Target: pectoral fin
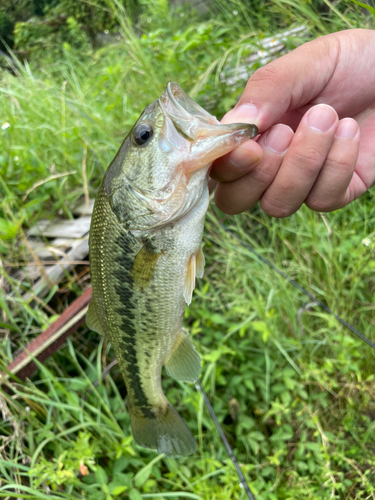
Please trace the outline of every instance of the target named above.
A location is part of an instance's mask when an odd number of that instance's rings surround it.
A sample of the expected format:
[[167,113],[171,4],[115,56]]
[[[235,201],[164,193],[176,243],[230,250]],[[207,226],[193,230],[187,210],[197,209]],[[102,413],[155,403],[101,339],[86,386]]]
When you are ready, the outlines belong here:
[[171,355],[164,363],[167,373],[172,377],[177,380],[188,382],[193,382],[198,379],[201,371],[201,362],[200,357],[194,346],[187,337],[187,333],[182,329],[177,336]]
[[188,305],[191,303],[193,293],[195,286],[196,277],[201,278],[203,277],[204,271],[205,260],[203,252],[201,248],[200,248],[197,254],[192,254],[189,260],[185,277],[185,283],[183,295],[185,300]]
[[183,294],[185,301],[188,305],[191,303],[192,298],[192,294],[195,287],[196,269],[196,258],[195,254],[192,254],[188,262],[185,278],[185,284]]
[[148,247],[147,242],[138,253],[135,259],[129,276],[133,279],[135,287],[142,291],[146,289],[150,283],[154,275],[156,266],[158,261],[162,254],[162,252],[154,253],[152,247]]
[[199,250],[196,256],[196,275],[198,278],[202,278],[204,274],[205,259],[204,254],[202,248],[199,248]]
[[102,335],[104,335],[104,333],[99,319],[96,312],[95,306],[94,299],[93,299],[89,306],[88,310],[86,314],[86,325],[92,330]]

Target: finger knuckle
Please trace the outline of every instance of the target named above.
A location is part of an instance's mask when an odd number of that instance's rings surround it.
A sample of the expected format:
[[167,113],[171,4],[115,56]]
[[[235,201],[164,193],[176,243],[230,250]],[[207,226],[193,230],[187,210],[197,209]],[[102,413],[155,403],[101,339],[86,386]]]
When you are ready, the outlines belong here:
[[276,174],[274,171],[269,170],[266,168],[258,168],[260,169],[255,169],[253,173],[253,178],[260,184],[266,187],[268,187],[272,182],[273,181]]
[[291,206],[280,200],[271,198],[264,196],[260,202],[261,209],[267,214],[273,217],[278,218],[284,218],[289,216],[293,214],[296,210],[291,207]]
[[341,196],[339,197],[331,197],[327,196],[325,197],[308,197],[305,203],[307,207],[314,211],[319,212],[331,212],[343,207],[347,204],[345,198]]
[[293,155],[290,157],[289,161],[300,169],[304,170],[307,174],[311,172],[315,174],[323,165],[325,160],[325,156],[319,149],[303,146],[305,147],[298,147],[293,151]]
[[263,67],[256,70],[252,76],[250,80],[253,85],[255,83],[262,86],[265,82],[268,86],[270,83],[276,86],[280,85],[280,70],[279,70],[271,64]]
[[325,168],[327,168],[336,172],[341,173],[349,171],[353,169],[355,165],[355,161],[351,158],[350,159],[350,155],[341,155],[336,157],[334,156],[328,156],[325,163]]
[[305,203],[307,207],[314,211],[319,212],[329,212],[333,210],[333,206],[334,206],[331,199],[325,199],[312,197],[312,199],[308,198]]
[[228,203],[228,199],[226,196],[222,196],[218,189],[215,193],[215,203],[218,208],[224,213],[228,215],[235,215],[241,212],[242,211],[237,209],[234,203],[230,203],[230,200]]
[[225,179],[216,171],[211,171],[210,174],[211,179],[218,182],[225,182],[229,179]]

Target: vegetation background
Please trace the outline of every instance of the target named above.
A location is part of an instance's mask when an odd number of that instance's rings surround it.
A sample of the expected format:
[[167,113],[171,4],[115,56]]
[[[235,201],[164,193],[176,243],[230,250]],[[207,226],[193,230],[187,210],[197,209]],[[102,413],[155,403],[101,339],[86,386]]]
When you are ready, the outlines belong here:
[[[25,304],[20,294],[31,287],[28,277],[13,270],[25,267],[24,230],[43,218],[72,217],[71,208],[86,192],[94,197],[102,175],[126,134],[144,107],[160,95],[169,79],[175,81],[219,118],[235,104],[247,79],[240,70],[243,65],[248,76],[270,57],[261,48],[262,40],[296,26],[306,26],[303,36],[286,37],[287,51],[310,39],[342,29],[375,27],[375,9],[355,1],[283,0],[213,0],[204,7],[159,0],[2,0],[0,11],[1,60],[0,93],[0,369],[12,361],[12,353],[44,330],[89,283],[73,272],[42,301]],[[374,352],[321,310],[306,302],[306,297],[257,259],[251,252],[223,230],[226,225],[375,342],[375,210],[373,190],[349,206],[331,214],[315,214],[304,207],[286,220],[273,220],[256,208],[236,217],[226,217],[210,204],[204,240],[207,263],[205,278],[199,282],[185,320],[203,360],[203,384],[257,500],[294,499],[375,499],[375,405]],[[165,392],[199,440],[199,453],[176,461],[136,446],[131,436],[129,418],[123,402],[124,385],[117,368],[94,390],[92,384],[114,356],[109,343],[84,327],[60,351],[50,358],[30,381],[13,383],[11,391],[0,390],[0,498],[59,499],[182,499],[221,500],[246,498],[200,394],[194,386],[164,379]],[[248,62],[254,52],[261,57],[260,62]]]

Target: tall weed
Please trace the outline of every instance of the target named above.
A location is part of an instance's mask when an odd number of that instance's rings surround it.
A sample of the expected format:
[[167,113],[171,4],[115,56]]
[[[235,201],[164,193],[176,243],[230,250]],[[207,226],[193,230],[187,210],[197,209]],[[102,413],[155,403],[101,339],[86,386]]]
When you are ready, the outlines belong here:
[[[206,276],[198,285],[192,305],[187,309],[185,320],[204,362],[202,382],[257,500],[291,499],[368,498],[375,495],[373,352],[328,315],[306,302],[306,298],[222,229],[227,226],[373,340],[375,288],[374,272],[375,220],[373,192],[340,211],[322,216],[304,208],[286,220],[273,220],[256,208],[245,214],[228,219],[211,205],[205,231]],[[145,106],[160,95],[168,80],[174,80],[219,117],[236,103],[246,80],[240,79],[229,89],[224,80],[226,72],[238,69],[250,54],[258,50],[263,38],[294,25],[306,24],[311,37],[371,22],[354,3],[340,2],[320,16],[316,12],[323,4],[280,0],[273,2],[215,2],[206,14],[180,7],[169,8],[165,1],[144,2],[136,26],[118,0],[106,0],[107,7],[117,14],[120,37],[115,44],[79,53],[69,44],[63,45],[56,61],[49,55],[29,63],[14,62],[15,74],[2,72],[0,86],[0,209],[0,255],[4,264],[1,271],[0,316],[1,339],[0,362],[3,367],[9,362],[15,349],[25,344],[53,320],[43,304],[24,304],[20,292],[30,285],[11,276],[11,265],[24,260],[19,244],[22,230],[44,217],[71,216],[72,207],[85,190],[82,162],[86,154],[87,185],[93,197],[101,178],[126,133]],[[94,499],[189,498],[213,500],[246,498],[196,387],[167,379],[162,382],[169,399],[178,409],[199,441],[199,454],[176,461],[137,447],[131,438],[129,418],[123,401],[124,383],[116,367],[96,389],[92,385],[114,354],[108,343],[83,327],[62,349],[41,366],[32,381],[16,382],[0,391],[0,498],[87,498]],[[289,50],[306,39],[298,36],[285,41]],[[65,299],[55,305],[57,314],[68,304]],[[249,75],[258,64],[247,66]],[[238,420],[230,410],[236,405]]]

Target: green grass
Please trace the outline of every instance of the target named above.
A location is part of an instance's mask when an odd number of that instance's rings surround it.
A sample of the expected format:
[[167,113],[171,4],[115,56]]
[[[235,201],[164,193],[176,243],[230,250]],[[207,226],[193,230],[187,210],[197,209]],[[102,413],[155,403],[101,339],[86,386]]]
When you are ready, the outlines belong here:
[[[211,204],[205,234],[206,275],[199,283],[184,320],[204,361],[202,382],[257,500],[294,499],[375,499],[375,419],[374,352],[318,307],[301,310],[310,301],[222,229],[227,226],[374,341],[375,298],[375,197],[371,191],[345,209],[322,216],[304,208],[286,220],[273,220],[256,208],[239,216],[226,218]],[[2,262],[0,300],[0,364],[7,365],[16,349],[33,338],[54,319],[45,302],[25,304],[20,294],[31,286],[28,280],[10,277],[12,266],[25,259],[21,232],[44,216],[55,218],[60,211],[69,218],[75,202],[87,191],[94,196],[102,175],[126,133],[145,106],[161,94],[167,81],[173,79],[219,117],[235,103],[245,81],[229,92],[218,76],[224,67],[235,67],[264,37],[305,22],[313,36],[348,27],[371,25],[354,3],[341,2],[317,16],[323,2],[305,3],[286,1],[253,4],[249,8],[238,1],[214,3],[214,17],[169,10],[165,2],[154,2],[144,12],[137,26],[139,38],[121,11],[119,19],[124,37],[119,44],[79,54],[66,44],[56,61],[46,56],[19,67],[17,76],[2,72],[0,83],[0,122],[11,126],[0,131],[0,255]],[[31,381],[19,382],[0,392],[0,498],[112,499],[187,498],[206,500],[245,499],[245,494],[199,392],[192,385],[176,383],[167,377],[163,382],[165,391],[197,438],[200,448],[195,456],[174,460],[137,447],[132,439],[129,418],[123,402],[124,384],[116,367],[96,390],[91,386],[114,355],[109,343],[83,327],[62,349],[42,365]],[[65,283],[70,293],[48,303],[58,315],[80,290],[73,274]],[[237,423],[230,418],[229,397],[237,399],[240,411]],[[288,40],[290,50],[304,39]]]

